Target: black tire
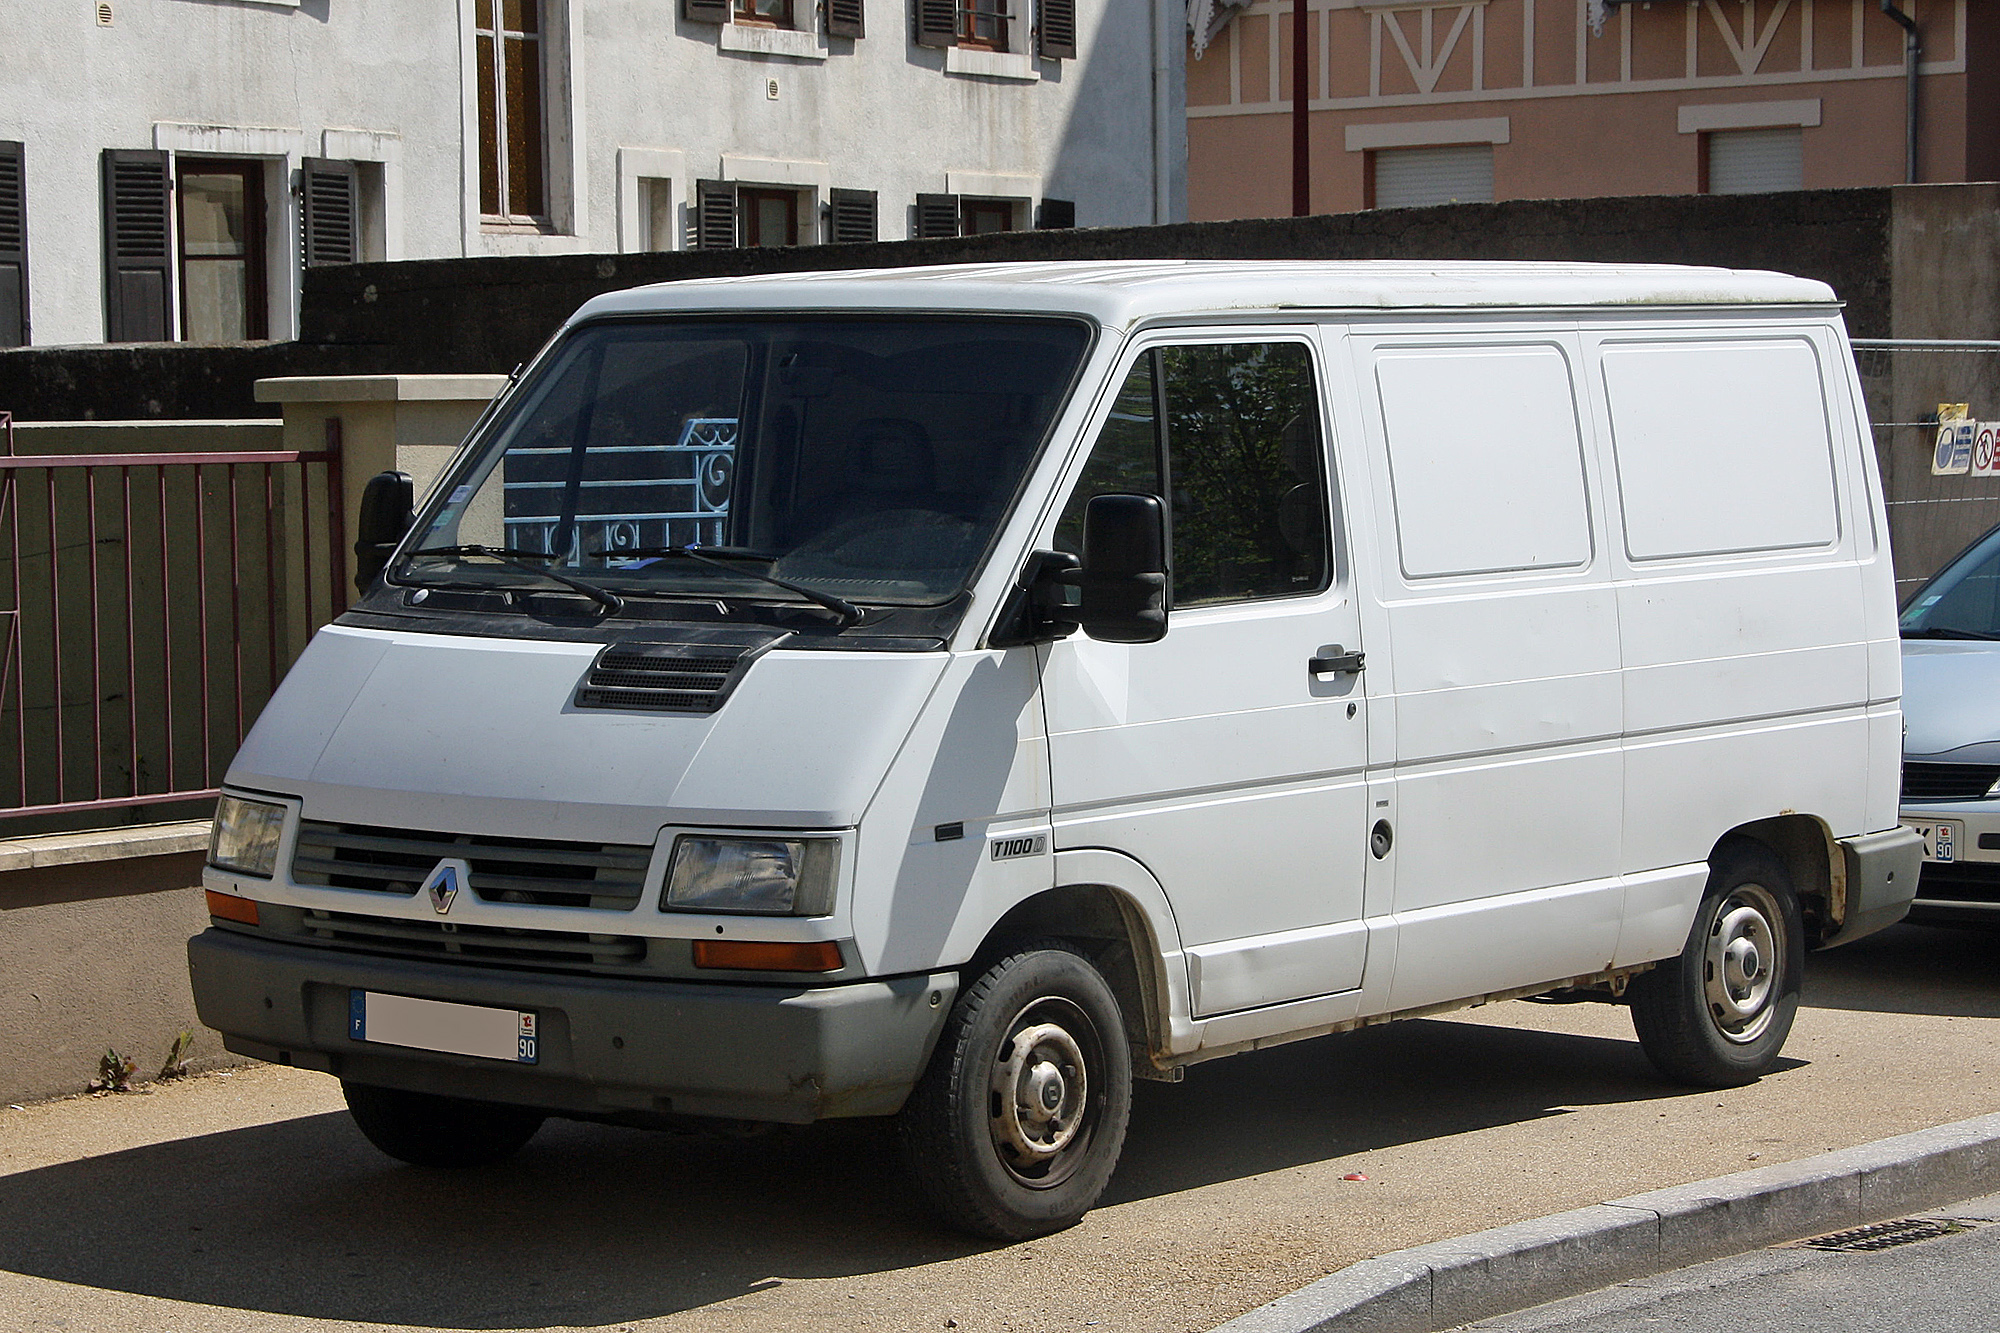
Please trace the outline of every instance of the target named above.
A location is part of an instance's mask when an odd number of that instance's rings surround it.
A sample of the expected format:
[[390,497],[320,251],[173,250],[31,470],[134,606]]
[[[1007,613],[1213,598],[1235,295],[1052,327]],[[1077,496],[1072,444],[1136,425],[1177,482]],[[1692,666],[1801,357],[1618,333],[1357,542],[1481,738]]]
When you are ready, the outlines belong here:
[[918,1195],[946,1225],[1004,1242],[1044,1235],[1072,1226],[1095,1204],[1109,1180],[1122,1147],[1131,1105],[1131,1054],[1120,1008],[1107,982],[1087,960],[1059,941],[1026,946],[993,964],[958,996],[926,1070],[898,1118],[899,1138],[907,1173]]
[[513,1155],[534,1135],[546,1118],[543,1113],[524,1107],[441,1096],[343,1081],[342,1088],[351,1116],[366,1138],[385,1154],[410,1164],[428,1167],[467,1168],[493,1165]]
[[1762,844],[1732,842],[1715,857],[1706,891],[1682,953],[1634,979],[1628,993],[1634,1027],[1645,1054],[1662,1074],[1676,1081],[1702,1087],[1733,1087],[1754,1082],[1774,1067],[1797,1014],[1806,946],[1798,900],[1782,863]]

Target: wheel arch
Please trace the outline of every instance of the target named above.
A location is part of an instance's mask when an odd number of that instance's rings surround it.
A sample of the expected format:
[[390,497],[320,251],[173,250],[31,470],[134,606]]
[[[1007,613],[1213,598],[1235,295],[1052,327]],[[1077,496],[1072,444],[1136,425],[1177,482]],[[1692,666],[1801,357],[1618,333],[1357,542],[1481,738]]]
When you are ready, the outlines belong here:
[[1799,901],[1809,948],[1815,948],[1836,934],[1847,916],[1845,861],[1830,826],[1814,815],[1788,813],[1739,825],[1719,839],[1707,858],[1713,866],[1734,841],[1760,845],[1776,856],[1785,867]]

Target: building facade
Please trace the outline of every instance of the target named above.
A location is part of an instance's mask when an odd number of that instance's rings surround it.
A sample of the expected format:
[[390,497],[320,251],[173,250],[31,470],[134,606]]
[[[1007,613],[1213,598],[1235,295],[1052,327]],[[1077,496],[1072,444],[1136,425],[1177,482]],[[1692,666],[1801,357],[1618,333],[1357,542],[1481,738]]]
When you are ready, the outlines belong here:
[[[1905,28],[1873,0],[1306,0],[1311,210],[1336,211],[1463,201],[1842,187],[1904,183],[1909,125]],[[1255,0],[1197,26],[1188,66],[1190,215],[1197,220],[1278,215],[1292,212],[1292,0]],[[1899,0],[1918,38],[1915,180],[1935,183],[2000,179],[2000,6],[1986,0]]]
[[1037,226],[1130,224],[1174,219],[1184,207],[1180,10],[1152,0],[101,0],[97,3],[11,6],[0,94],[0,345],[281,338],[294,334],[302,266],[365,260],[879,240]]

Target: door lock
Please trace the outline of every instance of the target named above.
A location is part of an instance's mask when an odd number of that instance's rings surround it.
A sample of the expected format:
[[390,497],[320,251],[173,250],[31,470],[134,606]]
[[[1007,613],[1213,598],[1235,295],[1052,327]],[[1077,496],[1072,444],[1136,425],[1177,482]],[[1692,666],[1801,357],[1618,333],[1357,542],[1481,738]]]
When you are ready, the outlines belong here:
[[1371,831],[1369,840],[1371,853],[1375,859],[1383,859],[1389,852],[1393,844],[1393,836],[1391,826],[1387,820],[1378,820]]

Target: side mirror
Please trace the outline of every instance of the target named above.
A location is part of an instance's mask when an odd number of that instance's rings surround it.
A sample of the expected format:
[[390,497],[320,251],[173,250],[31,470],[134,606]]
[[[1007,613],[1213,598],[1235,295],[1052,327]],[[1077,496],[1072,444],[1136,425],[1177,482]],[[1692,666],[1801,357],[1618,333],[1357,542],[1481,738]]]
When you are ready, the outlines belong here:
[[1091,497],[1085,511],[1082,572],[1076,576],[1082,599],[1077,618],[1088,636],[1109,642],[1144,643],[1161,640],[1167,631],[1166,599],[1165,520],[1163,503],[1156,495],[1104,494]]
[[356,524],[357,539],[353,548],[356,559],[355,583],[358,591],[365,595],[381,573],[396,547],[408,532],[414,520],[414,485],[411,475],[400,471],[384,471],[370,478],[364,487]]

